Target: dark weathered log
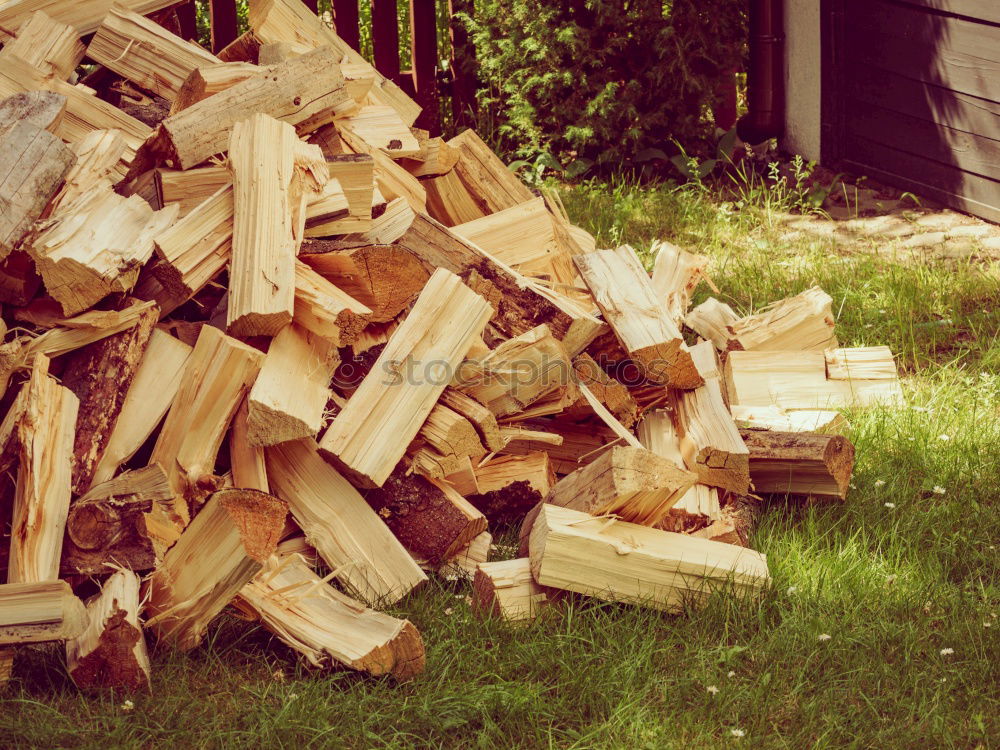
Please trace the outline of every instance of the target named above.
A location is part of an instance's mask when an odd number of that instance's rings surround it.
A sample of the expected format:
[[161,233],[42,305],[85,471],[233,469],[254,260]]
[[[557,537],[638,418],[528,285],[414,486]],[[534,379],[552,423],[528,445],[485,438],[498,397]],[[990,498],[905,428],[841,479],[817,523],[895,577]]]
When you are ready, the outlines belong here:
[[846,496],[853,470],[855,452],[853,444],[844,436],[757,430],[741,430],[741,434],[750,452],[750,473],[755,492],[759,494],[799,495],[820,499],[827,498],[842,499]]

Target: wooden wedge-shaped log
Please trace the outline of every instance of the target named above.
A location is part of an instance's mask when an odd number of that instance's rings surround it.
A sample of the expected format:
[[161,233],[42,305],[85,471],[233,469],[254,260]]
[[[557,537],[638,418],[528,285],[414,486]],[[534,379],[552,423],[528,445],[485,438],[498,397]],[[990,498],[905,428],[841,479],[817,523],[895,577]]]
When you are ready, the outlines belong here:
[[207,64],[202,63],[188,73],[177,89],[171,104],[170,114],[174,114],[191,106],[208,97],[221,92],[261,72],[261,68],[255,64],[239,61],[232,62],[218,62]]
[[742,430],[741,433],[749,451],[749,465],[755,493],[762,494],[795,495],[818,498],[845,499],[853,471],[855,453],[853,444],[844,436],[779,432],[768,430]]
[[574,256],[574,261],[597,304],[622,346],[644,375],[653,382],[671,387],[690,389],[703,383],[680,332],[661,301],[633,249],[627,245],[614,250],[602,250]]
[[295,322],[315,335],[328,341],[333,346],[340,347],[353,344],[371,319],[372,311],[368,307],[312,269],[309,265],[296,259],[295,265],[293,314]]
[[486,451],[474,426],[467,418],[439,402],[432,410],[417,436],[439,452],[445,454],[464,455],[479,458],[485,455]]
[[729,305],[711,296],[706,300],[688,312],[684,319],[684,323],[701,337],[712,342],[719,351],[726,351],[733,333],[729,327],[738,321],[739,317]]
[[326,563],[336,574],[337,581],[353,595],[367,602],[394,603],[425,581],[426,577],[403,546],[353,486],[320,456],[314,441],[300,440],[266,448],[267,477],[274,492],[288,502],[293,517]]
[[470,422],[476,430],[483,446],[490,451],[499,451],[505,448],[508,442],[503,433],[493,412],[471,396],[449,387],[441,395],[439,403],[460,415]]
[[229,437],[229,453],[232,481],[234,486],[259,490],[263,492],[270,492],[270,485],[267,476],[265,453],[263,446],[251,445],[249,438],[249,408],[246,398],[241,404],[233,419]]
[[6,42],[10,34],[35,12],[43,11],[55,21],[66,24],[74,28],[78,36],[83,36],[94,32],[105,17],[112,5],[116,4],[140,14],[149,14],[171,5],[170,0],[81,0],[71,3],[65,3],[58,0],[15,0],[4,4],[0,12],[0,42]]
[[200,643],[210,622],[261,569],[276,547],[283,529],[288,508],[285,502],[265,493],[254,490],[230,488],[215,492],[163,559],[146,584],[146,628],[153,631],[160,640],[170,643],[183,650],[190,650]]
[[37,10],[26,17],[17,29],[16,37],[4,41],[0,56],[0,60],[10,57],[15,57],[64,81],[70,79],[85,54],[85,45],[81,42],[79,32],[70,25],[54,19],[42,10]]
[[83,603],[73,593],[67,582],[57,579],[36,582],[0,584],[0,645],[32,643],[65,640],[79,636],[87,626],[87,614]]
[[146,692],[150,687],[150,662],[144,635],[138,619],[140,584],[139,577],[131,571],[119,570],[104,582],[99,593],[86,603],[88,623],[84,632],[66,643],[67,672],[80,689],[87,691],[121,690],[130,693]]
[[[587,387],[592,395],[627,429],[631,429],[639,418],[639,407],[627,387],[607,374],[588,353],[582,353],[573,359],[573,369],[580,383]],[[589,403],[583,396],[573,405],[566,410],[569,415],[588,417],[593,413]]]
[[321,450],[330,457],[362,487],[380,487],[392,472],[421,427],[473,340],[480,335],[491,313],[489,304],[463,284],[458,277],[443,268],[433,274],[404,322],[392,335],[372,369],[324,434],[320,444]]
[[614,445],[585,467],[573,472],[556,483],[545,499],[545,502],[582,511],[596,515],[613,514],[627,521],[649,526],[659,523],[697,480],[697,475],[679,468],[668,460],[645,449]]
[[181,170],[158,168],[153,173],[156,192],[159,200],[165,207],[174,203],[178,203],[178,218],[183,218],[193,211],[199,205],[232,182],[232,173],[226,166],[207,166],[193,168],[189,170]]
[[471,580],[475,574],[476,568],[479,564],[487,561],[493,540],[492,535],[488,532],[482,532],[467,545],[436,568],[438,575],[448,580]]
[[701,280],[706,277],[705,271],[709,258],[691,253],[662,240],[656,243],[654,247],[656,251],[651,278],[652,286],[674,324],[679,328],[684,320],[687,313],[691,297]]
[[285,557],[273,556],[261,572],[241,590],[240,597],[261,619],[265,626],[287,645],[301,654],[310,666],[322,668],[337,665],[376,676],[389,675],[400,681],[413,678],[423,671],[425,662],[424,645],[418,629],[408,620],[402,620],[374,610],[334,589],[316,574],[298,554]]
[[64,184],[50,206],[50,213],[58,213],[78,200],[86,193],[104,186],[110,187],[119,182],[122,176],[121,163],[129,154],[128,145],[120,130],[93,130],[71,146],[76,154],[76,161],[66,176]]
[[60,127],[65,114],[67,100],[64,96],[47,91],[37,90],[13,94],[0,100],[0,137],[4,136],[12,130],[16,124],[25,123],[54,134]]
[[535,581],[541,585],[564,589],[610,601],[621,601],[675,612],[704,603],[713,590],[726,589],[745,595],[764,589],[770,580],[766,558],[759,553],[745,548],[655,529],[613,519],[597,518],[573,509],[543,504],[531,530],[529,542],[531,570]]
[[798,295],[775,302],[760,312],[741,319],[730,324],[731,334],[728,348],[750,351],[821,351],[837,347],[838,343],[834,331],[835,323],[832,310],[832,298],[819,287],[815,286]]
[[482,563],[477,566],[473,579],[472,590],[472,611],[480,617],[497,617],[510,622],[526,621],[533,619],[558,596],[558,592],[540,585],[533,578],[529,557],[520,557],[515,559]]

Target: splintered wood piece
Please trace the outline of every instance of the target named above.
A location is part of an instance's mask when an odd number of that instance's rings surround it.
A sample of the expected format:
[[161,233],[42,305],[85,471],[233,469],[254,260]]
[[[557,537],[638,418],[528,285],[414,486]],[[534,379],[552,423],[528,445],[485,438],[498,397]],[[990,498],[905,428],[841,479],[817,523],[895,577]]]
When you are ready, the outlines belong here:
[[335,578],[355,596],[367,602],[394,603],[426,580],[426,576],[382,520],[352,485],[320,456],[315,441],[301,440],[266,448],[268,478],[274,491],[288,502],[293,517],[326,563],[336,574]]
[[602,250],[574,256],[574,261],[597,304],[623,347],[644,375],[653,382],[677,388],[695,388],[703,383],[680,332],[663,305],[633,249],[627,245],[614,250]]
[[339,250],[328,250],[329,243],[322,240],[305,240],[299,259],[324,278],[358,302],[370,309],[370,322],[386,322],[393,319],[416,299],[429,277],[429,273],[418,257],[404,247],[396,245],[370,245]]
[[128,154],[128,146],[121,132],[117,130],[93,130],[72,146],[76,156],[76,161],[66,176],[64,185],[51,204],[50,213],[56,213],[72,204],[97,186],[111,186],[119,181],[123,175],[119,170],[120,163]]
[[542,276],[564,284],[572,284],[576,275],[570,254],[557,235],[554,221],[543,198],[535,198],[527,202],[451,228],[454,233],[480,247],[520,272],[529,276]]
[[696,475],[677,467],[673,462],[643,448],[613,446],[588,465],[565,477],[556,483],[545,499],[547,503],[572,508],[596,515],[613,514],[627,521],[653,527],[664,518],[672,506],[679,501],[697,480]]
[[260,570],[277,546],[288,508],[283,500],[255,490],[230,488],[216,491],[170,549],[145,586],[147,629],[152,630],[161,641],[166,641],[186,652],[200,643],[210,622]]
[[264,69],[258,74],[204,99],[185,109],[169,116],[160,124],[158,136],[150,146],[155,153],[162,154],[168,166],[185,169],[196,166],[213,155],[227,150],[233,125],[256,114],[265,115],[292,125],[315,120],[315,128],[332,120],[335,116],[352,111],[357,106],[347,91],[335,53],[330,48],[323,48],[273,67]]
[[732,335],[730,328],[740,318],[729,305],[711,297],[688,312],[684,319],[684,323],[698,335],[712,342],[718,350],[724,351],[728,348]]
[[337,61],[345,60],[359,71],[364,71],[374,79],[374,86],[369,94],[376,103],[392,106],[407,126],[412,125],[421,111],[419,105],[404,93],[398,85],[375,69],[362,55],[343,40],[330,26],[323,22],[306,6],[297,0],[255,0],[249,9],[249,25],[259,43],[292,42],[314,48],[327,45],[333,48]]
[[341,154],[349,154],[355,157],[365,156],[372,160],[374,182],[379,192],[387,200],[402,199],[413,211],[424,212],[426,205],[426,192],[421,181],[416,179],[383,151],[370,145],[364,140],[348,130],[340,130],[331,125],[329,129],[316,133],[312,140],[319,144],[329,159],[343,158]]
[[530,620],[536,618],[543,608],[550,604],[557,593],[538,584],[532,576],[530,560],[526,556],[509,560],[480,563],[476,569],[472,586],[472,611],[480,617],[497,617],[510,622]]
[[423,182],[427,190],[428,208],[430,215],[447,226],[456,226],[531,201],[534,197],[530,190],[514,175],[472,129],[464,131],[447,142],[449,146],[458,150],[460,155],[453,169],[444,175]]
[[405,465],[401,464],[379,488],[365,490],[365,499],[410,553],[432,565],[437,565],[455,554],[486,529],[487,521],[481,513],[446,483],[428,479],[415,474],[407,474]]
[[230,461],[233,486],[259,490],[263,492],[271,492],[267,476],[264,449],[260,446],[251,445],[249,439],[248,406],[246,398],[240,405],[233,419],[229,440]]
[[440,453],[461,456],[472,456],[478,458],[484,456],[487,452],[474,425],[462,415],[439,402],[431,411],[417,436]]
[[892,352],[888,346],[841,348],[825,351],[828,380],[863,381],[898,381],[898,372]]
[[834,331],[835,324],[832,311],[832,298],[819,287],[815,286],[798,295],[775,302],[760,312],[741,319],[730,324],[731,332],[729,348],[750,351],[822,351],[839,346]]
[[63,535],[71,497],[73,442],[79,404],[77,397],[48,374],[49,358],[43,355],[35,355],[31,373],[12,409],[23,409],[16,422],[15,430],[18,464],[16,485],[13,501],[7,581],[11,583],[40,582],[58,577]]
[[176,91],[171,105],[170,114],[174,114],[193,105],[202,100],[227,89],[249,78],[262,72],[258,65],[245,62],[218,62],[207,65],[199,62],[199,67],[189,71],[186,77],[180,84]]
[[520,521],[527,513],[547,496],[556,483],[556,478],[547,453],[542,450],[519,455],[496,456],[483,465],[474,468],[477,489],[475,493],[467,495],[469,502],[483,513],[491,523],[507,523]]
[[438,269],[431,277],[405,321],[392,335],[372,369],[324,434],[320,446],[325,455],[332,457],[361,487],[380,487],[392,472],[422,425],[474,339],[481,334],[491,312],[490,304],[463,284],[460,278],[444,269]]
[[3,48],[0,52],[0,61],[9,56],[16,57],[63,80],[68,80],[85,55],[85,46],[80,40],[78,31],[69,25],[53,19],[41,9],[27,16],[17,29],[15,38],[4,40]]
[[749,451],[751,476],[755,492],[759,494],[799,495],[820,498],[845,499],[854,466],[854,445],[844,436],[755,430],[742,430],[741,433]]
[[57,579],[36,582],[0,584],[0,645],[31,643],[71,639],[79,636],[87,626],[87,614],[83,603],[73,593],[68,583]]
[[145,200],[136,195],[124,198],[107,186],[103,189],[86,192],[72,204],[62,207],[58,213],[39,225],[38,234],[26,249],[32,257],[50,295],[58,301],[67,316],[86,310],[109,294],[129,291],[136,283],[140,270],[153,254],[153,238],[168,227],[176,218],[176,207],[154,212]]
[[456,554],[437,567],[437,574],[447,580],[472,579],[479,564],[487,561],[493,540],[492,534],[484,531],[473,539],[471,543],[462,549]]
[[[192,210],[183,218],[155,238],[155,249],[159,261],[153,268],[153,273],[178,306],[203,288],[214,278],[225,269],[230,259],[232,247],[234,212],[233,186],[227,184]],[[170,310],[163,310],[164,315]]]
[[90,691],[116,689],[134,693],[148,691],[150,687],[150,662],[144,636],[138,618],[140,582],[138,576],[131,571],[119,570],[104,582],[99,594],[90,599],[86,604],[88,623],[84,632],[66,643],[67,672],[80,689]]
[[111,479],[119,467],[133,456],[151,434],[167,412],[179,388],[192,347],[162,331],[154,329],[151,333],[142,358],[127,390],[112,431],[99,463],[94,471],[92,483],[102,483]]
[[59,325],[27,343],[24,348],[24,355],[29,359],[38,353],[54,357],[70,352],[107,337],[133,327],[148,309],[153,307],[152,302],[133,301],[130,305],[118,311],[92,310],[73,317],[59,321]]
[[234,40],[216,53],[220,60],[224,62],[246,62],[257,65],[261,43],[252,31],[247,31]]
[[420,154],[420,146],[416,139],[391,106],[368,105],[360,107],[357,112],[337,120],[334,125],[342,132],[346,130],[356,137],[365,141],[369,146],[379,149],[394,159]]
[[266,627],[288,646],[302,654],[312,667],[326,667],[335,664],[376,676],[389,675],[400,681],[410,679],[421,673],[425,666],[424,645],[418,630],[409,620],[401,620],[369,608],[337,591],[317,575],[298,554],[288,560],[273,556],[258,575],[240,591],[240,598],[260,616]]
[[330,396],[329,385],[338,356],[329,341],[293,324],[280,331],[272,341],[259,374],[248,396],[249,409],[247,439],[253,446],[266,446],[307,437],[315,437],[323,425],[323,413]]
[[415,177],[431,177],[443,175],[451,171],[460,157],[460,151],[446,143],[442,137],[429,137],[428,131],[416,129],[411,129],[420,146],[420,153],[410,158],[401,160],[400,164]]
[[264,359],[261,352],[209,326],[204,326],[188,360],[179,386],[151,455],[150,463],[159,463],[168,473],[175,495],[170,503],[154,505],[153,513],[147,518],[150,535],[160,551],[171,543],[190,522],[189,502],[196,506],[205,492],[198,486],[202,477],[212,474],[221,443],[233,415],[257,376]]
[[449,387],[442,394],[439,401],[440,404],[454,411],[469,421],[475,428],[484,447],[490,451],[498,451],[504,449],[508,442],[501,430],[496,418],[492,411],[475,399],[459,391]]
[[[588,353],[582,353],[573,359],[573,368],[577,378],[607,409],[621,424],[626,429],[631,429],[639,418],[639,407],[627,388],[621,383],[607,375],[604,371]],[[590,415],[592,411],[586,399],[582,397],[574,406],[567,410],[571,415],[579,414]]]
[[185,171],[162,168],[154,170],[155,185],[160,201],[165,207],[173,203],[178,203],[178,217],[183,218],[192,212],[195,208],[232,182],[232,174],[226,166],[207,166],[190,169]]
[[543,504],[532,528],[529,541],[531,568],[534,579],[541,585],[564,589],[610,601],[621,601],[677,612],[688,606],[703,604],[714,589],[727,589],[746,594],[761,590],[770,582],[766,558],[753,550],[606,518],[596,518],[576,510]]
[[186,77],[197,67],[221,63],[216,57],[197,44],[183,40],[152,20],[118,6],[111,6],[87,48],[87,56],[142,88],[173,102]]
[[232,334],[243,337],[258,335],[274,336],[292,320],[295,284],[295,244],[290,197],[295,147],[298,142],[293,126],[259,113],[234,125],[229,147],[234,189],[234,216],[227,327]]
[[548,436],[557,435],[563,439],[558,444],[549,439],[539,440],[529,436],[525,439],[512,438],[503,450],[504,453],[522,455],[529,452],[542,451],[548,453],[553,468],[558,475],[566,475],[590,463],[601,455],[605,447],[616,442],[616,436],[610,429],[602,425],[569,423],[565,420],[546,420],[543,419],[520,423],[522,428],[528,428],[543,432]]
[[654,261],[651,282],[657,296],[664,305],[672,321],[679,328],[686,316],[692,295],[702,279],[706,277],[705,270],[709,259],[705,256],[696,255],[662,240],[657,243],[658,247]]
[[166,473],[158,464],[126,472],[113,479],[95,486],[71,505],[67,520],[61,568],[64,575],[104,575],[112,568],[125,568],[137,571],[153,568],[157,560],[152,544],[146,532],[145,514],[150,512],[154,503],[169,501],[174,495]]
[[23,21],[38,11],[42,11],[55,21],[66,24],[74,28],[79,36],[90,34],[96,30],[114,3],[140,14],[146,15],[174,4],[173,0],[76,0],[70,4],[60,0],[13,0],[0,7],[0,42],[6,42],[12,34],[12,30],[19,28]]
[[56,193],[75,160],[75,155],[56,135],[28,121],[15,124],[6,134],[0,135],[0,259],[4,258],[19,244]]
[[782,432],[818,432],[835,433],[841,430],[846,423],[844,416],[837,411],[805,410],[788,412],[776,406],[748,406],[734,405],[731,410],[737,426],[742,428],[767,429]]
[[330,342],[333,346],[341,347],[353,344],[371,319],[372,313],[370,308],[301,261],[296,260],[294,271],[295,286],[293,312],[295,322],[312,333]]
[[306,238],[318,238],[367,231],[372,227],[372,213],[374,205],[384,203],[382,196],[374,193],[374,177],[371,183],[371,197],[366,207],[360,208],[349,203],[347,194],[340,180],[334,177],[327,182],[319,193],[309,197],[305,213],[306,220],[303,233]]
[[704,341],[691,348],[691,354],[705,382],[701,387],[688,391],[671,391],[670,398],[685,466],[697,475],[701,483],[718,487],[739,495],[748,494],[750,481],[749,455],[730,412],[725,404],[715,348],[710,342]]
[[480,359],[465,361],[456,377],[456,388],[482,403],[499,418],[522,412],[532,404],[544,398],[560,398],[571,391],[575,401],[573,366],[564,347],[553,335],[548,326],[543,324],[501,344]]
[[446,481],[448,477],[462,471],[466,468],[469,457],[455,454],[443,454],[426,445],[410,450],[406,459],[412,472],[426,478]]
[[66,366],[61,382],[79,398],[79,408],[74,445],[72,487],[74,494],[83,494],[90,488],[96,471],[101,462],[115,428],[126,398],[143,358],[157,319],[157,311],[151,308],[146,311],[132,328],[99,341],[73,354]]
[[327,161],[327,166],[332,180],[336,180],[347,204],[349,216],[359,219],[370,219],[375,195],[374,158],[366,154],[344,154],[330,155],[324,151]]

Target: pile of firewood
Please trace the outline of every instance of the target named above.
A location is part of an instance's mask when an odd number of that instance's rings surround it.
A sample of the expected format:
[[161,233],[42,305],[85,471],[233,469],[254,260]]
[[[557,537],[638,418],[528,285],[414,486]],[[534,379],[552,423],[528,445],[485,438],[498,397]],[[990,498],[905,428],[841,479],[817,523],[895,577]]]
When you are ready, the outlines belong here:
[[[150,684],[146,637],[187,650],[199,645],[213,619],[232,604],[312,663],[408,678],[424,669],[424,643],[413,623],[382,613],[434,575],[473,577],[473,607],[484,615],[529,619],[565,591],[673,610],[699,602],[720,585],[750,592],[769,582],[766,558],[746,546],[761,494],[843,499],[853,468],[853,446],[837,432],[840,407],[901,399],[893,358],[887,348],[838,349],[829,295],[815,287],[743,318],[714,297],[689,310],[692,293],[705,276],[706,258],[662,243],[649,274],[631,247],[597,250],[593,236],[569,222],[556,196],[529,191],[471,129],[445,142],[413,127],[420,109],[297,0],[250,0],[250,31],[216,56],[171,32],[170,1],[11,1],[0,6],[0,294],[3,304],[0,541],[0,674],[20,644],[65,640],[69,674],[80,687],[145,689]],[[489,563],[492,529],[521,525],[521,557]]]

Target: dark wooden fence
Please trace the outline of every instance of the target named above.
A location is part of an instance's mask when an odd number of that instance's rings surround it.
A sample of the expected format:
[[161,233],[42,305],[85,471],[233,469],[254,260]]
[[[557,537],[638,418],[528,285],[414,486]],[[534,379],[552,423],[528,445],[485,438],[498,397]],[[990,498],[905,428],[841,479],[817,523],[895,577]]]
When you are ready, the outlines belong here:
[[[449,118],[454,127],[470,123],[475,107],[475,52],[464,27],[455,18],[457,13],[472,13],[473,0],[448,0],[451,52],[448,71],[439,70],[439,57],[436,0],[409,0],[411,70],[400,70],[399,0],[331,0],[333,18],[337,33],[347,44],[360,51],[361,21],[359,2],[371,2],[371,37],[375,67],[384,75],[397,83],[422,106],[423,113],[415,125],[431,130],[432,135],[440,134],[443,120]],[[218,51],[238,37],[239,31],[237,0],[208,0],[212,51]],[[197,38],[196,9],[193,1],[176,7],[183,36]],[[317,12],[317,0],[302,0],[312,11]]]

